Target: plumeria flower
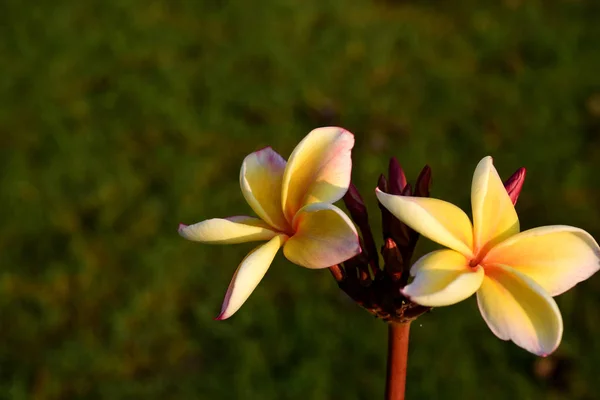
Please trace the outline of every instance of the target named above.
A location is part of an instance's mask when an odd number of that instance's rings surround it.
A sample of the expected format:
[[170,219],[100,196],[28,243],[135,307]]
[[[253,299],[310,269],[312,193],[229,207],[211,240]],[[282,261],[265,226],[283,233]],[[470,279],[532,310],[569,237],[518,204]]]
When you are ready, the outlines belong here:
[[179,235],[190,240],[213,244],[230,244],[254,241],[268,241],[254,249],[244,258],[235,273],[227,291],[218,320],[230,318],[242,305],[261,281],[281,246],[286,258],[297,265],[314,269],[326,268],[342,262],[358,254],[361,250],[356,229],[348,217],[332,203],[341,199],[349,188],[351,171],[351,150],[354,144],[354,136],[344,129],[333,127],[314,129],[297,145],[287,162],[269,146],[249,155],[243,161],[240,174],[240,184],[244,198],[259,218],[244,216],[210,219],[188,226],[180,224]]
[[501,339],[508,340],[535,354],[545,356],[554,351],[561,341],[563,326],[561,314],[553,298],[594,274],[600,267],[600,249],[597,243],[587,232],[574,227],[561,225],[540,227],[519,233],[519,221],[512,202],[489,156],[478,164],[473,177],[471,196],[473,224],[462,210],[447,202],[437,199],[390,195],[377,190],[376,194],[381,204],[400,220],[424,236],[449,248],[432,252],[422,257],[411,267],[412,283],[404,287],[403,294],[416,303],[427,306],[443,306],[457,303],[476,293],[480,312],[493,333]]

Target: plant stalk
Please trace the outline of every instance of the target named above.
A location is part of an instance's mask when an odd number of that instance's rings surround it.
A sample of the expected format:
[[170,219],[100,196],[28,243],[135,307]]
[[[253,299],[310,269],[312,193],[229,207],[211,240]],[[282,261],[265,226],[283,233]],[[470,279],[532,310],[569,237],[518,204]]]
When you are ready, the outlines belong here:
[[410,322],[402,323],[390,322],[388,325],[388,354],[387,367],[386,400],[405,400],[405,395],[406,377],[410,326]]

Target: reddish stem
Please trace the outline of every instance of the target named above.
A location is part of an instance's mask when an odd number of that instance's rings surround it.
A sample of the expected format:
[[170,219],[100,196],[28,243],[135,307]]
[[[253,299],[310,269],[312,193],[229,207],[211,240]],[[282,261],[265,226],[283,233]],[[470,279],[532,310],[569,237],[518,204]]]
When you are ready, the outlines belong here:
[[398,323],[392,322],[388,324],[388,354],[387,369],[386,400],[404,400],[405,396],[406,376],[409,338],[410,322],[404,323]]
[[344,273],[342,269],[341,270],[340,265],[337,264],[330,267],[329,268],[330,271],[334,278],[337,282],[341,282],[344,278]]

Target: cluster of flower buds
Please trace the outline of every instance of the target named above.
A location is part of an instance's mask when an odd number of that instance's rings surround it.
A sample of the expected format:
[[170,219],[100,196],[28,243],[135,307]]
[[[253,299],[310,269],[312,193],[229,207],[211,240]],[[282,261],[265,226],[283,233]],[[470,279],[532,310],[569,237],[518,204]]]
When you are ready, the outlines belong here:
[[[401,289],[407,285],[410,273],[411,260],[420,235],[396,218],[385,208],[379,204],[382,221],[382,234],[384,243],[380,250],[384,266],[380,266],[380,258],[370,225],[366,206],[356,187],[351,183],[349,189],[343,199],[352,219],[360,230],[362,252],[341,264],[329,268],[340,288],[356,302],[377,317],[387,322],[406,323],[429,311],[431,307],[423,306],[412,302],[401,293]],[[387,177],[380,175],[377,187],[383,192],[395,195],[423,197],[429,197],[431,181],[431,170],[429,166],[424,167],[415,182],[414,187],[408,183],[404,172],[396,158],[391,158]],[[505,183],[505,187],[513,203],[516,203],[525,178],[525,169],[520,167]]]

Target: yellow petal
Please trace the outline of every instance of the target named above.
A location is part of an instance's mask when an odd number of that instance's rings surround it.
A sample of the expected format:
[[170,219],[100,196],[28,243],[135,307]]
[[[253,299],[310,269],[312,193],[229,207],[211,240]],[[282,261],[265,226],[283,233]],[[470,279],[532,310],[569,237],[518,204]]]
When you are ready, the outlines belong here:
[[272,262],[279,249],[284,242],[287,236],[283,235],[277,235],[268,242],[257,247],[248,254],[241,263],[235,273],[229,286],[222,306],[221,313],[216,319],[221,320],[228,318],[236,312],[243,304],[254,290],[265,274]]
[[463,255],[453,250],[438,250],[421,257],[411,268],[411,275],[415,276],[414,280],[401,291],[415,303],[433,307],[451,305],[468,298],[478,290],[484,278],[484,271],[482,267],[470,268],[468,259]]
[[547,226],[528,230],[511,237],[492,248],[483,260],[484,265],[490,264],[504,265],[509,266],[528,276],[544,288],[550,295],[555,296],[560,294],[571,288],[578,283],[588,278],[600,269],[600,248],[592,236],[578,227],[560,226]]
[[332,205],[324,203],[315,203],[302,208],[296,215],[293,222],[295,233],[286,243],[284,247],[284,255],[295,264],[309,268],[326,268],[344,261],[360,253],[361,251],[357,232],[351,220],[338,208]]
[[472,226],[467,215],[459,208],[450,203],[437,199],[417,197],[391,195],[376,189],[376,195],[382,205],[401,221],[422,235],[436,242],[459,252],[468,257],[472,257]]
[[488,156],[481,160],[477,166],[473,177],[471,194],[474,234],[474,247],[476,255],[482,249],[488,249],[494,244],[506,238],[519,232],[519,221],[513,204],[493,164],[492,158]]
[[290,223],[299,209],[306,205],[314,203],[332,203],[343,197],[347,190],[350,182],[351,168],[351,150],[354,144],[354,136],[349,132],[339,127],[327,127],[313,130],[299,143],[290,156],[284,176],[282,190],[282,202],[285,215]]
[[560,345],[563,329],[563,324],[560,312],[553,298],[545,292],[543,288],[530,278],[511,268],[507,267],[494,266],[485,268],[486,276],[480,289],[477,293],[477,297],[479,308],[484,319],[494,334],[503,340],[511,340],[516,344],[534,354],[545,356],[553,352]]
[[284,216],[281,201],[282,180],[286,165],[286,161],[277,153],[269,147],[250,154],[246,157],[243,162],[240,173],[240,186],[245,199],[258,216],[274,228],[282,232],[289,231],[289,225]]
[[206,220],[192,225],[188,225],[180,224],[178,231],[181,236],[189,240],[212,244],[228,244],[243,243],[252,241],[269,240],[278,234],[271,229],[271,227],[259,219],[246,216],[236,216],[223,219],[219,218]]

